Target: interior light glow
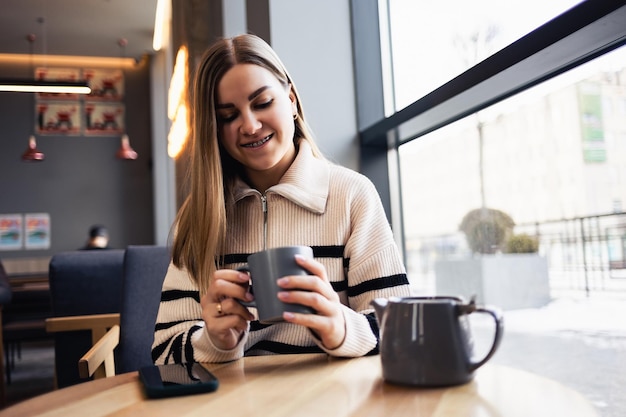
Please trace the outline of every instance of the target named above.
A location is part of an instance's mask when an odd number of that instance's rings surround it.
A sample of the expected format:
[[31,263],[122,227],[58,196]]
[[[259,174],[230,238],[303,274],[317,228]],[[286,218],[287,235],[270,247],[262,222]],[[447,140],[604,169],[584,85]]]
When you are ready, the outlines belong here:
[[153,51],[160,51],[164,45],[164,41],[167,37],[165,31],[169,26],[169,17],[170,13],[169,8],[169,1],[163,0],[158,0],[156,9],[155,18],[153,38]]
[[90,66],[106,68],[134,68],[137,64],[136,60],[132,58],[106,57],[80,56],[56,55],[33,55],[33,56],[22,54],[0,54],[0,62],[29,65],[56,66],[75,66],[79,67]]
[[188,120],[187,118],[188,112],[186,105],[181,105],[178,109],[177,115],[171,126],[168,136],[168,156],[175,158],[180,154],[186,142],[187,137],[189,133]]
[[178,52],[176,58],[168,92],[168,117],[172,122],[168,136],[168,155],[172,158],[176,158],[182,150],[187,140],[189,132],[188,107],[187,103],[188,101],[188,77],[187,50],[183,45]]

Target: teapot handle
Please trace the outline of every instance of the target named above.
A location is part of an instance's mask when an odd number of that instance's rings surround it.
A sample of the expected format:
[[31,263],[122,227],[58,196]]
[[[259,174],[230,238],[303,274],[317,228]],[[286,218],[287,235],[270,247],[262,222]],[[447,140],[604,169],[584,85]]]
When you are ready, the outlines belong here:
[[504,330],[503,325],[503,318],[501,310],[497,308],[493,307],[475,307],[472,312],[482,313],[491,315],[495,322],[495,333],[493,342],[489,351],[484,358],[479,361],[470,363],[470,371],[473,371],[483,365],[494,355],[500,344]]

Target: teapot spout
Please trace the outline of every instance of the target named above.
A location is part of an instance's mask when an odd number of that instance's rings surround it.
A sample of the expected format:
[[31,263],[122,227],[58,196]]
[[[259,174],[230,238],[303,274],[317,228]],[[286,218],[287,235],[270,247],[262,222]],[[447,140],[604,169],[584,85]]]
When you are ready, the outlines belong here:
[[388,300],[384,298],[378,298],[371,301],[370,305],[374,307],[377,320],[381,322],[383,315],[388,303]]

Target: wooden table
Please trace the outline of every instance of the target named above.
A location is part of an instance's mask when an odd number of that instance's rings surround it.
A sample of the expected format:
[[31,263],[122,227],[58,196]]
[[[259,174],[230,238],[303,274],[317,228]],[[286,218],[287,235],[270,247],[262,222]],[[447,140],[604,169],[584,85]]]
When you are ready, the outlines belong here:
[[474,381],[464,385],[449,388],[427,389],[387,384],[381,378],[380,356],[351,359],[337,359],[317,354],[250,357],[231,363],[205,365],[221,380],[217,392],[164,399],[148,399],[143,392],[136,372],[98,380],[63,389],[31,399],[0,412],[0,416],[93,417],[108,416],[245,417],[311,416],[320,417],[363,416],[472,417],[561,417],[597,417],[597,413],[588,401],[578,393],[551,380],[516,369],[488,364],[478,370]]

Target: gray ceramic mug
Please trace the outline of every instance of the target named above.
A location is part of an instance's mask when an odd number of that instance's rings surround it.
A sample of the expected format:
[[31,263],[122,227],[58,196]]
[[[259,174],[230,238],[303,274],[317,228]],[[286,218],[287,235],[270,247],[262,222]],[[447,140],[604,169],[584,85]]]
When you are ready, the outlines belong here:
[[312,248],[307,246],[290,246],[286,247],[278,247],[255,253],[247,257],[248,265],[238,269],[242,271],[248,271],[251,277],[251,285],[250,290],[256,299],[251,302],[242,302],[244,306],[257,308],[259,321],[265,324],[275,323],[284,321],[282,312],[289,312],[310,314],[315,312],[311,308],[299,304],[283,303],[277,296],[278,292],[285,291],[277,285],[277,280],[282,277],[292,275],[309,275],[308,271],[298,265],[295,260],[295,255],[298,254],[308,258],[313,258]]

